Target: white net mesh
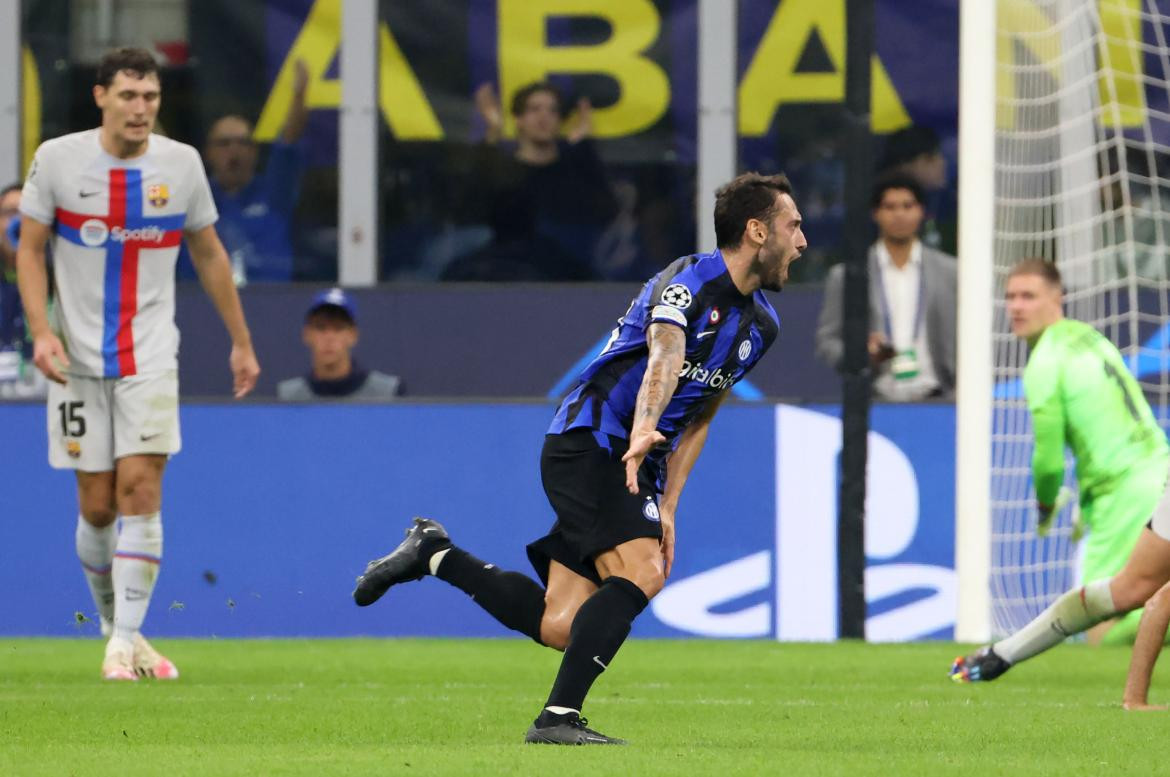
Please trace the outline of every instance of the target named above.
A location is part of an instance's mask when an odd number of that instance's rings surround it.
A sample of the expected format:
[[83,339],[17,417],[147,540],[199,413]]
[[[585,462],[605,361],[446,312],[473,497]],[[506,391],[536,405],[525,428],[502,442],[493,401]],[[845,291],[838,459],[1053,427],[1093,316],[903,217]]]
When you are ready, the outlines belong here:
[[1066,314],[1094,325],[1122,350],[1164,425],[1166,419],[1168,287],[1166,207],[1170,206],[1170,40],[1169,0],[999,0],[998,15],[995,254],[996,304],[993,335],[996,385],[992,437],[992,624],[997,636],[1014,631],[1040,612],[1053,598],[1077,582],[1076,547],[1070,538],[1072,510],[1066,510],[1047,539],[1037,539],[1030,473],[1031,428],[1019,384],[1027,349],[1011,335],[1001,297],[1008,270],[1021,258],[1035,256],[1056,260],[1066,284]]

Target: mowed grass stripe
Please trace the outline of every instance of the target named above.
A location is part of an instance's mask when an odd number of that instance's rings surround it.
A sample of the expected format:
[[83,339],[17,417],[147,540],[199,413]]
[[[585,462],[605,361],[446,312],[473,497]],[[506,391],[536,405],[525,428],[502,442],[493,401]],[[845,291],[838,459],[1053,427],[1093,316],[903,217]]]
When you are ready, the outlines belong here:
[[[97,678],[103,649],[99,640],[0,639],[0,775],[465,774],[474,775],[811,774],[985,775],[1158,774],[1164,770],[1167,715],[1126,713],[1118,707],[1129,651],[1069,645],[1015,669],[992,685],[958,686],[946,679],[946,668],[962,647],[946,643],[801,645],[730,641],[631,641],[596,685],[584,712],[597,729],[632,741],[627,748],[558,748],[523,746],[523,734],[545,698],[560,656],[524,640],[155,640],[180,667],[183,677],[176,682],[104,683]],[[1170,699],[1158,674],[1152,701]]]

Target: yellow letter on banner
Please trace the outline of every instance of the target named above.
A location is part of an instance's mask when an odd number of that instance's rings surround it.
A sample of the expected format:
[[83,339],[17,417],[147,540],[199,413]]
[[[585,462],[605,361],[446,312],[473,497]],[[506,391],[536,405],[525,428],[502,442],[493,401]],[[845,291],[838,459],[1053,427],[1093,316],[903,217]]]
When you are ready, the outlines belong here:
[[336,109],[340,104],[341,91],[339,80],[325,80],[325,74],[336,56],[340,41],[340,0],[317,0],[312,6],[301,30],[284,59],[255,128],[254,135],[257,140],[266,142],[274,140],[281,132],[291,106],[295,63],[299,60],[303,61],[308,69],[309,81],[306,97],[306,106],[310,109]]
[[444,135],[440,123],[431,108],[419,83],[385,22],[379,24],[379,105],[382,113],[396,138],[407,140],[442,140]]
[[23,106],[22,129],[22,163],[20,168],[22,176],[28,171],[37,148],[40,144],[42,120],[42,101],[41,86],[36,61],[30,49],[26,45],[22,49]]
[[[746,136],[761,136],[767,132],[778,109],[785,104],[841,102],[844,98],[845,8],[844,0],[781,0],[769,24],[740,85],[738,100],[740,133]],[[871,126],[876,133],[890,132],[910,124],[910,118],[877,55],[871,60]],[[832,73],[797,73],[796,65],[813,31],[819,34],[834,68]]]
[[1146,110],[1143,64],[1141,0],[1098,0],[1102,29],[1101,41],[1098,48],[1099,62],[1103,68],[1099,80],[1101,103],[1105,109],[1104,116],[1125,127],[1140,127],[1144,125]]
[[[341,104],[341,82],[336,79],[326,79],[325,74],[339,53],[341,0],[315,0],[300,32],[286,55],[255,129],[254,136],[258,141],[272,141],[280,134],[291,105],[296,61],[303,59],[310,73],[305,105],[310,109],[335,109]],[[443,137],[442,129],[417,80],[393,38],[385,22],[379,25],[379,104],[383,115],[395,136],[402,139],[438,140]]]
[[[658,38],[661,19],[650,0],[498,0],[500,98],[503,104],[506,134],[511,135],[514,129],[510,109],[511,95],[528,84],[546,79],[549,74],[595,73],[610,76],[618,82],[620,93],[618,103],[593,111],[593,136],[598,137],[616,137],[638,132],[654,124],[666,112],[670,99],[670,85],[663,69],[642,54]],[[603,18],[610,26],[613,34],[603,43],[585,46],[548,46],[545,38],[549,17],[586,16]]]
[[[1103,121],[1115,126],[1139,127],[1144,124],[1146,110],[1142,58],[1141,0],[1097,0],[1102,29],[1097,45],[1098,85]],[[1061,58],[1067,54],[1062,38],[1063,20],[1058,20],[1033,2],[1026,0],[999,0],[997,7],[997,126],[1003,129],[1014,129],[1017,68],[1017,51],[1022,47],[1029,57],[1044,68],[1058,89],[1062,81]]]

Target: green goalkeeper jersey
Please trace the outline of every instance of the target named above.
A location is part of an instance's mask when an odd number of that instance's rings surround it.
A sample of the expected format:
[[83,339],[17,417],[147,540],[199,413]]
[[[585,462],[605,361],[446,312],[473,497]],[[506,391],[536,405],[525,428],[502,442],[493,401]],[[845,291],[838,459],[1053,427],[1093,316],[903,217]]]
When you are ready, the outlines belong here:
[[1053,505],[1064,477],[1064,449],[1067,444],[1076,459],[1077,477],[1082,498],[1092,498],[1096,492],[1106,492],[1133,468],[1158,465],[1165,467],[1170,461],[1170,447],[1142,392],[1115,346],[1091,326],[1080,321],[1064,319],[1046,328],[1032,350],[1022,379],[1032,420],[1035,439],[1032,467],[1036,498],[1040,504]]

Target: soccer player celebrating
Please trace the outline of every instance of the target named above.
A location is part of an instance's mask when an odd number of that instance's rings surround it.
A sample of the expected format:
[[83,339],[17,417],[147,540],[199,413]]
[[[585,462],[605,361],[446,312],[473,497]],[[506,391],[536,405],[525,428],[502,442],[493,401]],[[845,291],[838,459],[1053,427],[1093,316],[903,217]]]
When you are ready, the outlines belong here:
[[636,618],[669,577],[675,552],[675,518],[684,484],[706,440],[709,425],[730,388],[756,364],[778,335],[778,317],[762,290],[780,291],[790,267],[807,246],[787,178],[747,173],[718,190],[714,215],[718,251],[682,257],[647,282],[619,322],[604,350],[587,366],[559,407],[546,436],[541,458],[542,483],[557,518],[549,534],[526,547],[543,587],[521,573],[500,570],[454,545],[437,521],[416,518],[404,541],[388,555],[369,563],[353,594],[362,607],[375,602],[390,586],[432,574],[464,591],[499,622],[565,654],[546,704],[526,734],[528,743],[571,744],[625,744],[588,728],[580,713],[589,688],[615,657]]
[[993,680],[1015,664],[1057,645],[1067,637],[1138,608],[1170,578],[1170,494],[1166,489],[1170,449],[1141,391],[1116,348],[1088,324],[1063,318],[1061,280],[1055,265],[1040,259],[1025,259],[1013,268],[1006,285],[1007,306],[1013,332],[1032,348],[1024,375],[1024,387],[1032,417],[1035,442],[1032,467],[1040,526],[1052,521],[1064,475],[1064,449],[1067,443],[1076,460],[1082,515],[1090,530],[1086,564],[1102,563],[1120,548],[1129,555],[1120,571],[1065,593],[1033,621],[1011,636],[955,661],[950,671],[954,680],[968,682]]
[[[161,480],[168,456],[180,450],[177,369],[178,332],[174,322],[174,272],[180,239],[186,238],[203,285],[232,338],[230,361],[236,398],[246,395],[255,385],[259,369],[226,254],[213,227],[218,216],[197,150],[153,133],[161,93],[156,62],[144,49],[123,48],[107,53],[99,66],[93,94],[102,116],[101,127],[47,141],[37,150],[23,189],[21,238],[17,254],[18,284],[34,344],[34,364],[52,381],[48,401],[49,460],[52,467],[75,470],[80,509],[75,546],[101,618],[102,633],[109,637],[101,674],[107,680],[134,680],[141,676],[169,679],[179,677],[175,665],[153,649],[140,633],[158,571],[162,551]],[[45,244],[52,237],[58,320],[48,321]],[[120,534],[113,526],[120,515]]]

